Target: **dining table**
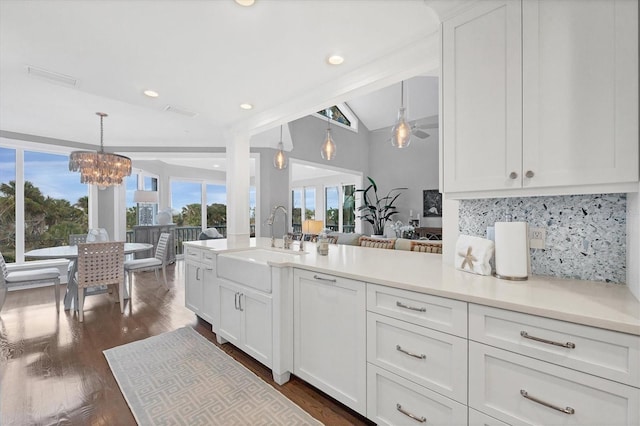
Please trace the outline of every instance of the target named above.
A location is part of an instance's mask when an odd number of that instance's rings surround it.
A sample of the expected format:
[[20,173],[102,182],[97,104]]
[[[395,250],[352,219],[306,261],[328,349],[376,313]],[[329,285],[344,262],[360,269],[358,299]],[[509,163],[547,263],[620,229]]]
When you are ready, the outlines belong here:
[[[36,259],[69,259],[67,288],[64,299],[64,309],[69,311],[72,307],[77,311],[77,302],[78,286],[76,278],[77,267],[78,247],[75,245],[67,245],[63,246],[59,246],[35,249],[25,252],[25,257]],[[125,255],[132,254],[138,252],[143,252],[153,248],[153,244],[143,243],[124,243],[124,251]],[[128,298],[127,289],[124,285],[125,293],[125,298]]]

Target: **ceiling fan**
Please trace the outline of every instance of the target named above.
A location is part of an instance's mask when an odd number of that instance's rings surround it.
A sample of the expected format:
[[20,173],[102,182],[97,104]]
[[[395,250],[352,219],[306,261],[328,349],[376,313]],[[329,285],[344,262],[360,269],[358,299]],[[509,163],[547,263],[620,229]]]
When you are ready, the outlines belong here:
[[411,134],[421,139],[425,139],[429,137],[431,135],[423,130],[427,129],[433,129],[438,127],[438,124],[424,125],[417,125],[417,119],[416,121],[410,122],[409,122],[411,130]]

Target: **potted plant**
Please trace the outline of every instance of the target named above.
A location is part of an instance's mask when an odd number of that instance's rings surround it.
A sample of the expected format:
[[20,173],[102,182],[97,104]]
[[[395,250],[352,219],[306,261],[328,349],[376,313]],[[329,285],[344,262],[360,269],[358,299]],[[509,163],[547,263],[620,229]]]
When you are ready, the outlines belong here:
[[357,189],[356,192],[362,192],[362,204],[357,210],[362,213],[357,217],[368,222],[373,226],[373,235],[384,235],[385,224],[398,210],[393,204],[401,194],[401,191],[408,188],[393,188],[383,197],[379,197],[377,192],[378,188],[376,183],[371,177],[367,177],[370,183],[368,187],[364,189]]

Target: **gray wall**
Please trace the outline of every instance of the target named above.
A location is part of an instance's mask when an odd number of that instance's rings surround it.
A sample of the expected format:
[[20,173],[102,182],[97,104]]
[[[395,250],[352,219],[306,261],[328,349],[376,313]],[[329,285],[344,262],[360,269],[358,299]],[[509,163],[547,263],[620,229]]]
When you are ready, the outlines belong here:
[[369,153],[369,162],[370,176],[374,179],[379,188],[378,195],[385,195],[391,188],[404,187],[408,188],[398,199],[396,203],[399,212],[394,219],[407,223],[410,210],[413,210],[413,218],[419,213],[422,226],[440,227],[443,219],[433,217],[423,218],[423,190],[430,189],[438,189],[438,128],[426,130],[431,135],[425,139],[413,138],[409,147],[402,149],[394,148],[390,141],[390,129],[371,132],[371,139]]
[[597,195],[575,195],[473,200],[461,200],[459,210],[460,233],[470,235],[486,237],[486,226],[491,226],[497,221],[504,221],[506,213],[512,214],[514,221],[527,221],[530,227],[537,227],[546,229],[546,249],[531,249],[531,273],[538,275],[555,276],[576,279],[622,283],[626,282],[626,194],[599,194]]
[[[362,125],[357,133],[334,125],[331,126],[332,137],[336,145],[336,158],[331,161],[323,160],[319,151],[325,136],[327,125],[326,121],[312,116],[307,116],[289,123],[289,127],[294,149],[286,154],[291,158],[357,171],[362,171],[365,175],[368,171],[368,157],[370,132]],[[289,169],[278,170],[273,167],[273,157],[276,151],[275,149],[252,149],[252,152],[259,152],[261,164],[260,171],[260,206],[262,222],[266,221],[273,206],[280,205],[289,206]],[[269,236],[269,227],[263,226],[260,232],[261,236]],[[279,228],[273,230],[280,232]]]

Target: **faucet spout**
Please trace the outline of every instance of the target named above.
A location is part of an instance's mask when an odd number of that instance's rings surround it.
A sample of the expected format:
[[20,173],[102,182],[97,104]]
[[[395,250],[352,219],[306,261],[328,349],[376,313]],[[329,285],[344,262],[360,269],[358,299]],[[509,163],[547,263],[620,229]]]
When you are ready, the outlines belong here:
[[288,227],[287,216],[287,210],[283,205],[278,205],[273,208],[269,217],[267,221],[267,225],[269,225],[270,229],[271,247],[275,247],[275,241],[273,231],[273,225],[277,211],[281,210],[284,215],[284,227],[283,240],[285,235],[286,237]]

